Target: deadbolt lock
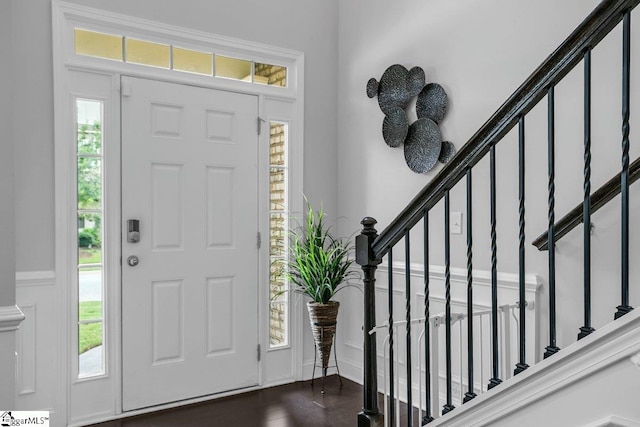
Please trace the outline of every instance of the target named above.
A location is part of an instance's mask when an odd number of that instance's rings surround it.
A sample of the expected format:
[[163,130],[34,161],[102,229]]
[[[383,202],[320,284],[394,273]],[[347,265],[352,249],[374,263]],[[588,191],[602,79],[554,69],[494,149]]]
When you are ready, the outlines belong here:
[[127,221],[128,232],[127,233],[127,242],[132,243],[137,243],[140,241],[139,220],[135,219],[131,219]]

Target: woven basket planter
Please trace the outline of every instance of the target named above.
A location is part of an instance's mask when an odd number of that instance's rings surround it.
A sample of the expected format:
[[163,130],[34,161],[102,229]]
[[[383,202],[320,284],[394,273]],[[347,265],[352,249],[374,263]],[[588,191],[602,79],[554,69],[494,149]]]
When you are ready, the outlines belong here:
[[337,317],[340,303],[336,301],[330,301],[326,304],[314,302],[308,302],[307,306],[314,340],[318,354],[322,362],[323,371],[326,372],[332,347],[333,340],[336,331]]

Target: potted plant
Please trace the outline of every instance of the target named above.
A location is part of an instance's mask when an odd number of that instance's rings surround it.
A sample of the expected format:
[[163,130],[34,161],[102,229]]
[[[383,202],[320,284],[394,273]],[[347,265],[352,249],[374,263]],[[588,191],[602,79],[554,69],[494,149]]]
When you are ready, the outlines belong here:
[[353,261],[350,254],[352,247],[348,239],[334,237],[324,221],[325,217],[322,208],[316,212],[308,202],[305,222],[290,232],[289,258],[284,265],[284,272],[289,282],[289,291],[308,296],[311,300],[307,304],[312,331],[318,354],[322,362],[323,376],[326,376],[329,358],[336,329],[339,302],[331,300],[335,294],[346,286],[348,281],[355,273],[351,268]]

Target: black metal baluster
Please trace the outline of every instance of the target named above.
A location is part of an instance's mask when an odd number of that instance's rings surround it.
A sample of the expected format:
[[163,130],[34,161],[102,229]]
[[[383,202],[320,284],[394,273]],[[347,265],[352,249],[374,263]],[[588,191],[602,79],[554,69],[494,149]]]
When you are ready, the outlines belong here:
[[525,180],[525,117],[520,115],[519,122],[519,360],[514,371],[514,376],[526,370],[529,366],[526,362],[526,335],[525,314],[526,306],[525,283]]
[[495,144],[490,147],[490,194],[491,216],[491,300],[492,322],[492,373],[493,377],[489,380],[488,388],[491,389],[502,382],[499,377],[499,361],[498,312],[497,279],[497,246],[496,223],[496,171]]
[[622,116],[623,120],[622,125],[622,161],[621,184],[621,208],[622,206],[621,218],[621,305],[616,308],[615,319],[616,319],[628,313],[634,309],[630,306],[629,299],[629,144],[629,139],[630,127],[629,122],[630,108],[630,13],[629,11],[625,13],[623,20],[623,39],[622,100]]
[[431,389],[430,360],[430,324],[429,320],[430,316],[429,301],[429,273],[429,212],[425,211],[423,220],[424,232],[424,246],[423,250],[424,254],[424,315],[425,319],[424,340],[425,362],[425,400],[426,414],[423,418],[422,423],[424,426],[434,420],[431,409]]
[[388,259],[388,311],[389,315],[388,319],[389,349],[389,376],[390,380],[389,397],[389,426],[392,427],[395,425],[395,393],[394,384],[395,380],[394,369],[394,342],[393,297],[393,261],[392,248],[390,248],[387,255]]
[[472,286],[473,282],[472,267],[472,172],[469,168],[466,173],[466,215],[467,219],[466,223],[467,233],[467,328],[468,364],[468,389],[463,399],[464,404],[477,396],[474,392],[474,371],[473,324],[473,290]]
[[580,329],[578,336],[578,341],[596,330],[591,325],[591,238],[590,234],[591,230],[591,184],[590,180],[591,174],[591,51],[589,48],[584,56],[584,173],[583,196],[583,262],[584,302],[584,324]]
[[442,413],[443,415],[449,412],[455,408],[452,402],[452,372],[451,349],[451,304],[450,261],[450,201],[449,192],[447,189],[444,199],[444,218],[445,226],[444,230],[445,250],[445,336],[446,358],[446,403],[443,408]]
[[406,306],[405,310],[406,328],[406,374],[407,396],[407,426],[413,426],[412,386],[412,367],[411,324],[411,292],[410,257],[410,235],[409,230],[406,230],[404,238],[405,240],[405,296]]
[[548,239],[549,285],[549,295],[550,343],[544,354],[544,359],[556,353],[560,350],[556,344],[556,309],[555,286],[555,232],[554,228],[555,216],[554,212],[555,198],[555,125],[554,102],[554,86],[551,86],[548,91]]

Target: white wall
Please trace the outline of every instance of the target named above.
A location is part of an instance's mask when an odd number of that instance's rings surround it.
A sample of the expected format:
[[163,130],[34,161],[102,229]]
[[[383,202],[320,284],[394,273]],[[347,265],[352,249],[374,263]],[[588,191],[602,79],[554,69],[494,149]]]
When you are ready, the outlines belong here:
[[[380,232],[437,172],[439,166],[425,175],[414,174],[406,167],[402,148],[388,148],[382,139],[381,128],[384,116],[374,99],[367,98],[365,88],[369,77],[379,79],[388,66],[398,63],[407,67],[420,66],[425,70],[427,81],[440,83],[449,94],[449,111],[441,125],[442,135],[459,149],[507,98],[598,4],[598,0],[545,0],[536,2],[501,0],[482,1],[402,0],[395,2],[354,0],[340,3],[339,100],[339,210],[344,219],[341,230],[345,235],[360,228],[359,222],[364,215],[376,217]],[[619,170],[621,131],[620,109],[621,31],[619,27],[593,52],[593,155],[592,190],[596,189]],[[582,200],[582,66],[556,88],[556,220]],[[529,244],[547,227],[546,105],[544,101],[527,116],[527,247],[527,272],[543,277],[541,318],[547,318],[547,252],[539,252]],[[594,326],[599,327],[611,321],[619,298],[619,204],[617,200],[594,216],[593,260]],[[518,226],[517,132],[511,132],[497,148],[498,271],[517,273]],[[559,347],[564,347],[575,341],[578,329],[582,324],[582,234],[579,228],[557,245],[557,266],[558,322],[562,327],[558,332]],[[488,157],[474,169],[474,269],[490,269],[490,235]],[[443,206],[440,202],[431,215],[431,263],[443,265]],[[464,233],[451,236],[453,267],[466,267],[466,238]],[[452,190],[452,211],[465,211],[464,181]],[[412,262],[422,262],[422,234],[412,232]],[[633,71],[640,67],[640,33],[637,27],[633,29]],[[632,188],[632,227],[640,218],[639,187]],[[632,98],[632,141],[639,115],[639,96]],[[640,292],[637,288],[631,291],[632,303],[638,304]],[[640,146],[632,143],[631,160],[638,157]],[[638,251],[637,232],[632,231],[632,250]],[[361,304],[361,297],[352,291],[350,304]],[[394,254],[396,260],[405,259],[401,244]],[[542,342],[547,345],[547,327],[543,325]],[[632,92],[637,95],[640,82],[632,83]],[[640,272],[634,268],[631,275],[633,284]]]

